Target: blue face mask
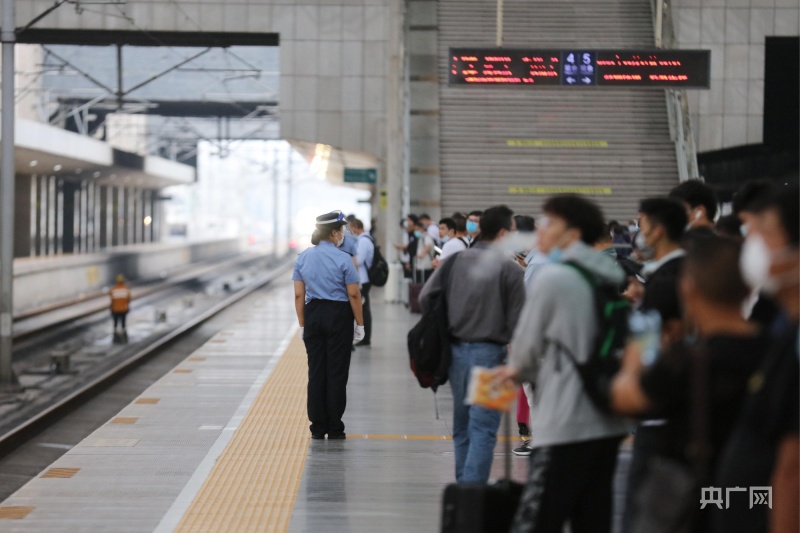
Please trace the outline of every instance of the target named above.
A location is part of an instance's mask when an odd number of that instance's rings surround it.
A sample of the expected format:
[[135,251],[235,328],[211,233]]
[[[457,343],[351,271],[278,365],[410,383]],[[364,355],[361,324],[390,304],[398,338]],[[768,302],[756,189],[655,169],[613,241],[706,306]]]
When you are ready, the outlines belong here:
[[478,223],[473,221],[467,221],[466,226],[466,231],[470,233],[474,233],[478,231]]
[[551,263],[556,263],[560,262],[563,257],[563,249],[559,247],[553,247],[548,254],[548,258]]
[[422,232],[418,230],[417,229],[414,233],[414,235],[418,238],[420,238],[422,236]]
[[450,239],[450,237],[448,236],[446,236],[442,238],[442,242],[445,243],[449,241]]

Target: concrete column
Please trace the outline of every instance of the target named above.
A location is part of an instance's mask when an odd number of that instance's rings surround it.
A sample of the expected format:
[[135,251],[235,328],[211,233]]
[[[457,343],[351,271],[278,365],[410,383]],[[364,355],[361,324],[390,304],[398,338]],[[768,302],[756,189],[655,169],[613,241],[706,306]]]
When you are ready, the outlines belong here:
[[126,213],[125,217],[126,229],[126,239],[125,244],[135,244],[135,225],[134,221],[135,215],[135,189],[130,188],[126,188]]
[[58,254],[63,253],[63,242],[64,228],[63,224],[64,202],[64,182],[52,177],[50,181],[49,197],[57,200],[49,203],[48,214],[49,212],[48,225],[51,244],[49,250],[53,253]]
[[42,215],[45,211],[46,204],[43,200],[43,196],[42,178],[38,175],[32,175],[32,187],[31,192],[32,198],[31,207],[32,211],[31,228],[32,250],[31,256],[39,256],[43,255],[43,245],[44,237],[43,235],[46,225],[42,223]]
[[14,257],[27,257],[31,255],[31,205],[32,201],[31,194],[32,187],[31,186],[32,180],[31,176],[27,176],[17,175],[15,189],[14,229]]
[[[378,163],[383,170],[378,189],[379,198],[382,188],[386,190],[386,209],[380,211],[379,223],[385,236],[384,249],[388,252],[391,248],[391,243],[396,242],[398,238],[397,222],[400,218],[408,196],[403,186],[406,169],[405,157],[406,152],[404,128],[406,111],[405,107],[407,83],[405,73],[405,41],[404,36],[406,12],[406,0],[389,0],[390,9],[388,18],[389,28],[387,43],[388,58],[387,65],[387,95],[386,120],[387,128],[386,157]],[[389,253],[389,260],[393,261],[398,257],[393,253]]]
[[68,182],[63,182],[62,194],[61,195],[62,210],[60,210],[60,219],[62,227],[61,242],[61,251],[66,254],[71,254],[75,251],[76,243],[75,241],[76,219],[75,213],[76,209],[76,200],[77,184]]

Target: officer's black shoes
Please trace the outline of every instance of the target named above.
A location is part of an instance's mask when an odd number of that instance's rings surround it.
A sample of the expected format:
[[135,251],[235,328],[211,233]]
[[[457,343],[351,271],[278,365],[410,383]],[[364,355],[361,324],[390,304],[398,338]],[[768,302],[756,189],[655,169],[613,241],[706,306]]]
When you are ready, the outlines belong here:
[[361,341],[357,343],[356,342],[355,347],[370,347],[372,343],[368,342]]
[[342,433],[342,434],[331,435],[330,433],[328,436],[328,440],[345,440],[346,438],[346,434]]
[[324,440],[325,438],[325,434],[313,434],[312,432],[311,438],[314,440]]

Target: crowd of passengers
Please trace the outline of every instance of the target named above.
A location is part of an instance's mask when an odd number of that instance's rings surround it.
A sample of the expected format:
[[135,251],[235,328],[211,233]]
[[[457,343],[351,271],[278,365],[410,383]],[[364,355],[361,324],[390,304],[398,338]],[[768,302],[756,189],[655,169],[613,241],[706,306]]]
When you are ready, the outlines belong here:
[[[514,453],[530,457],[529,477],[511,529],[516,532],[561,532],[568,522],[573,533],[603,533],[611,531],[614,475],[620,444],[634,434],[622,527],[624,532],[690,531],[723,533],[798,532],[798,413],[800,285],[799,188],[766,181],[749,182],[735,194],[730,215],[719,216],[715,191],[696,179],[676,186],[667,196],[640,200],[637,220],[607,222],[597,204],[579,195],[560,195],[547,199],[538,218],[513,213],[506,205],[452,215],[435,223],[427,216],[408,215],[402,222],[403,242],[396,244],[407,276],[425,284],[419,297],[423,310],[434,292],[445,288],[452,348],[449,377],[454,399],[455,476],[458,483],[488,483],[502,413],[464,403],[473,366],[493,368],[494,380],[521,384],[516,419],[524,442]],[[597,327],[593,284],[613,285],[636,311],[658,313],[660,329],[656,356],[646,357],[640,344],[629,344],[610,389],[613,412],[602,411],[590,400],[574,363],[586,360],[594,346]],[[446,261],[455,261],[446,276],[440,275]],[[690,488],[680,488],[689,471]],[[524,233],[536,239],[514,239]]]

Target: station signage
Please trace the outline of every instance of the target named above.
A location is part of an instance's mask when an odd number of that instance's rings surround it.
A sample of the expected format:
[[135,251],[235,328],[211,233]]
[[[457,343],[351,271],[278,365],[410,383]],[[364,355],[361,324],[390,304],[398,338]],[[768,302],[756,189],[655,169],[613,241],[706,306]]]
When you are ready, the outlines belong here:
[[356,183],[375,184],[377,181],[377,169],[373,168],[360,169],[350,168],[344,168],[344,183]]
[[710,84],[710,50],[632,50],[553,49],[450,48],[449,85],[553,87],[626,87],[649,88],[685,88],[708,89]]

